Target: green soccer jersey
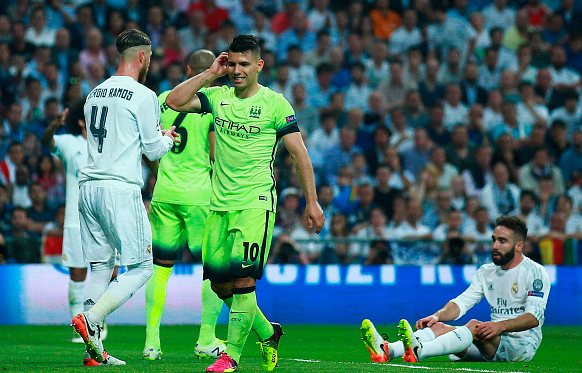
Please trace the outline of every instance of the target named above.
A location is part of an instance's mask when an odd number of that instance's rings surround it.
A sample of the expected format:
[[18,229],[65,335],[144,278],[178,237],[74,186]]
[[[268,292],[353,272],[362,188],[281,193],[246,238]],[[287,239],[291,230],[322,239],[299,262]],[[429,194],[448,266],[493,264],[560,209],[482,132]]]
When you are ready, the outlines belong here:
[[222,86],[203,89],[197,94],[201,102],[202,112],[212,113],[215,119],[216,144],[215,151],[215,162],[213,170],[210,210],[229,211],[259,208],[275,212],[277,201],[273,165],[279,139],[286,134],[299,131],[293,108],[284,97],[268,88],[261,86],[258,92],[250,98],[243,99],[237,98],[233,87]]
[[209,132],[213,127],[213,118],[211,114],[181,113],[174,111],[168,107],[165,101],[170,91],[166,91],[159,96],[159,100],[161,107],[161,122],[163,129],[169,129],[172,125],[176,126],[176,132],[180,135],[181,143],[175,144],[170,151],[160,161],[157,179],[152,199],[153,201],[184,205],[209,205],[211,185],[210,177]]

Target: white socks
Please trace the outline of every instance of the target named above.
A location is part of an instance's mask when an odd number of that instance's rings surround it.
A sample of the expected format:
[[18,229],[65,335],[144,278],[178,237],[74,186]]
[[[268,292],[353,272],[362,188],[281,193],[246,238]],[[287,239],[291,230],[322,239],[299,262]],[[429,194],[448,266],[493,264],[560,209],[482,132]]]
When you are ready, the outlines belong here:
[[[430,328],[418,329],[414,334],[423,344],[432,341],[436,338],[434,332]],[[397,341],[393,343],[389,343],[390,353],[390,359],[393,359],[397,357],[402,357],[404,354],[404,347],[402,341]]]
[[[135,292],[144,285],[151,276],[153,272],[153,266],[152,259],[144,262],[126,267],[128,271],[119,276],[107,286],[105,291],[93,307],[87,313],[87,317],[94,323],[102,324],[106,316],[112,312],[132,297]],[[93,263],[92,265],[92,273],[93,271]]]
[[473,342],[473,336],[471,331],[466,326],[462,326],[444,334],[429,342],[422,342],[423,345],[421,353],[419,357],[420,360],[430,357],[459,353],[468,348]]
[[71,312],[71,318],[84,311],[83,304],[84,281],[74,281],[70,279],[69,282],[68,295],[70,314]]
[[112,256],[108,262],[103,262],[91,263],[91,268],[89,280],[87,282],[87,286],[85,294],[84,310],[87,311],[91,309],[103,294],[106,290],[111,280],[115,265],[115,256]]

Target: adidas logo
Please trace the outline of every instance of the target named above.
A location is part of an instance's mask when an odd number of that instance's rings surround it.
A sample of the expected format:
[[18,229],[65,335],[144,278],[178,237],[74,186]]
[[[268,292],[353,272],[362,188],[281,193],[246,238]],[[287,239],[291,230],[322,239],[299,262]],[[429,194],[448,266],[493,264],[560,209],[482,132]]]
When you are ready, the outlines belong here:
[[490,284],[488,290],[493,291],[494,290],[492,284]]
[[91,299],[87,299],[84,303],[84,305],[95,305],[94,301]]

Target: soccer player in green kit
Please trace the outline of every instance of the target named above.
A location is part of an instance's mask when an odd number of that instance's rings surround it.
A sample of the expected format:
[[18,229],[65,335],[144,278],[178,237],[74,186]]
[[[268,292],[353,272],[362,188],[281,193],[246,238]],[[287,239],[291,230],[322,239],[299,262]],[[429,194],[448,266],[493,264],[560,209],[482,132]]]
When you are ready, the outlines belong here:
[[[162,357],[159,332],[161,319],[166,298],[166,286],[175,261],[181,256],[182,250],[186,241],[195,260],[200,260],[201,254],[203,230],[209,211],[211,183],[210,179],[211,157],[214,146],[213,118],[211,114],[179,113],[168,108],[165,101],[170,90],[159,95],[161,110],[161,123],[164,129],[174,126],[181,139],[181,143],[175,145],[160,163],[157,173],[157,178],[149,213],[149,219],[152,227],[154,271],[146,286],[146,340],[142,358],[146,360],[156,360]],[[202,317],[199,337],[194,353],[200,358],[218,358],[226,345],[215,337],[215,324],[224,302],[212,291],[209,281],[204,281],[202,287]],[[213,62],[216,56],[209,50],[198,50],[188,58],[188,76],[191,77],[207,69]]]
[[[278,143],[282,139],[291,156],[299,175],[306,200],[305,213],[312,227],[319,234],[325,219],[317,200],[313,169],[296,122],[294,110],[283,96],[259,84],[258,75],[264,64],[257,39],[250,35],[237,35],[229,46],[229,51],[219,55],[210,68],[180,84],[168,95],[166,102],[171,109],[183,112],[211,112],[215,119],[216,144],[209,218],[206,223],[203,244],[204,278],[210,279],[213,289],[230,307],[227,348],[219,359],[206,369],[207,372],[236,372],[242,350],[251,328],[258,334],[263,357],[262,370],[270,371],[274,369],[278,361],[277,348],[283,330],[279,324],[269,322],[257,306],[255,290],[256,279],[261,279],[269,252],[277,203],[273,165]],[[202,88],[211,81],[228,73],[233,87]]]

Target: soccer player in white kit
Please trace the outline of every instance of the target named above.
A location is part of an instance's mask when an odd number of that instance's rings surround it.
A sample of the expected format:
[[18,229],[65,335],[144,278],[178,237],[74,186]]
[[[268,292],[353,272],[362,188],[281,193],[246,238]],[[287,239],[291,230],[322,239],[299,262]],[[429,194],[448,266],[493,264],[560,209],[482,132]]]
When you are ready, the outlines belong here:
[[[492,263],[483,265],[475,274],[470,287],[432,315],[422,318],[416,322],[416,333],[405,319],[400,321],[398,328],[401,341],[393,343],[385,341],[379,334],[370,320],[366,319],[362,322],[362,331],[363,339],[375,362],[385,362],[401,356],[408,362],[416,362],[429,357],[450,354],[457,355],[451,359],[469,361],[495,361],[499,362],[530,361],[534,356],[542,340],[542,327],[544,320],[544,314],[551,286],[549,276],[542,266],[523,255],[522,251],[527,234],[526,224],[517,216],[502,216],[497,219],[492,238]],[[486,322],[473,319],[463,326],[455,327],[442,323],[457,320],[484,297],[488,300],[491,311],[491,321]]]
[[[149,67],[151,55],[151,41],[145,33],[133,29],[121,32],[116,41],[119,63],[116,74],[94,88],[88,96],[84,107],[85,121],[88,126],[88,162],[81,172],[79,198],[82,246],[85,260],[91,263],[91,276],[86,289],[85,312],[75,315],[71,324],[83,339],[90,357],[98,363],[109,365],[126,365],[123,361],[112,357],[104,350],[100,334],[105,317],[127,301],[152,275],[152,238],[151,229],[141,195],[143,180],[141,168],[142,154],[152,161],[160,158],[170,150],[174,143],[179,141],[173,127],[166,131],[162,131],[159,123],[160,115],[159,103],[155,93],[143,85]],[[119,252],[121,265],[127,266],[127,271],[110,283],[110,278],[114,268],[116,248]]]

